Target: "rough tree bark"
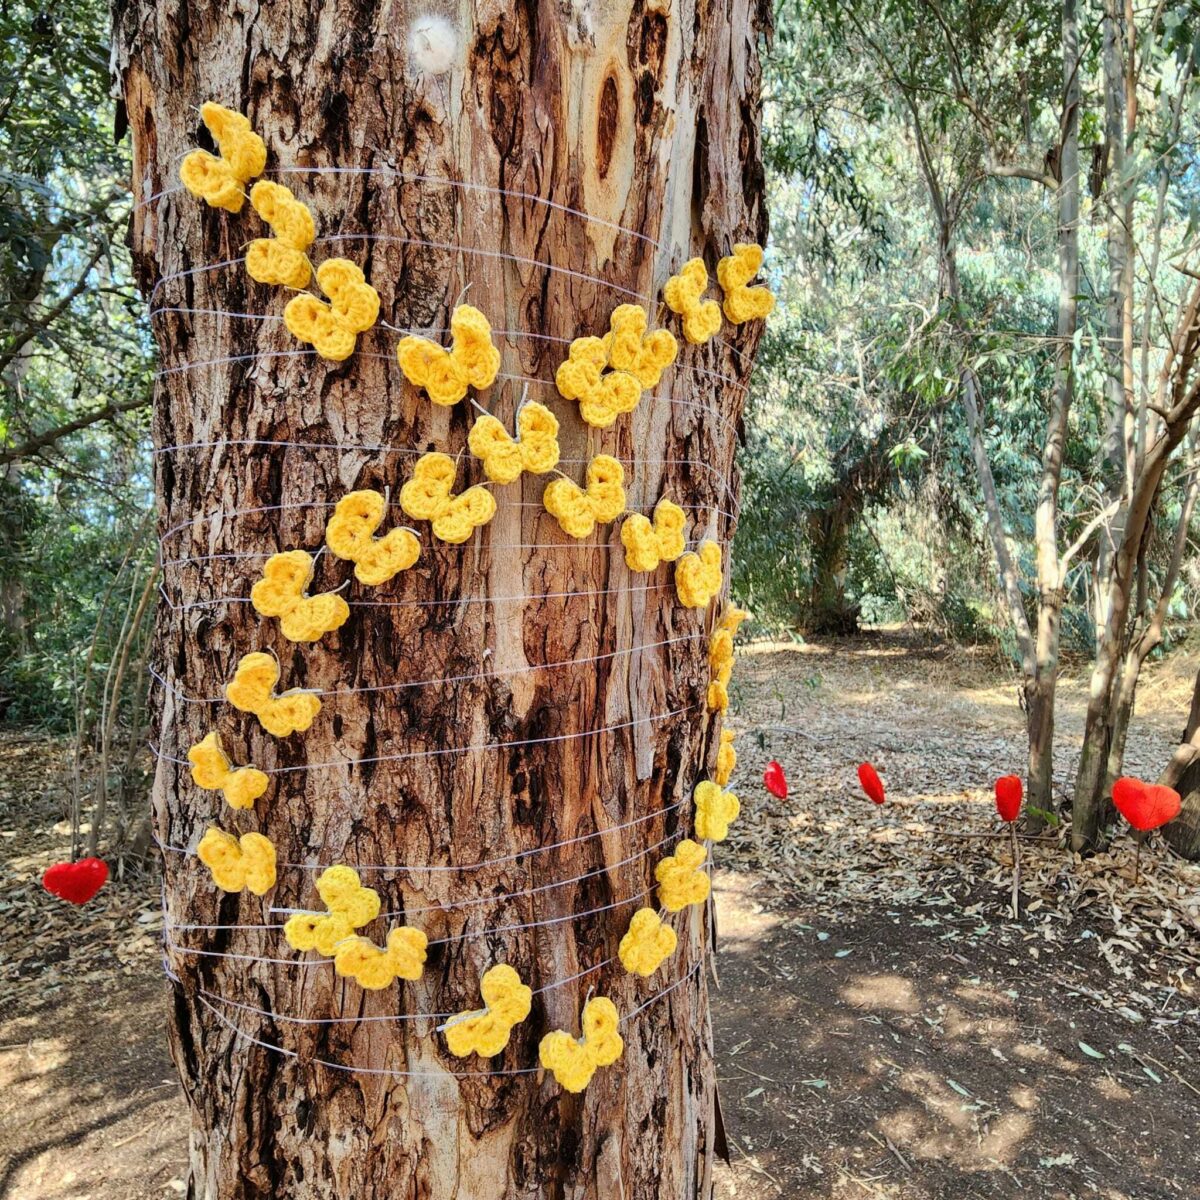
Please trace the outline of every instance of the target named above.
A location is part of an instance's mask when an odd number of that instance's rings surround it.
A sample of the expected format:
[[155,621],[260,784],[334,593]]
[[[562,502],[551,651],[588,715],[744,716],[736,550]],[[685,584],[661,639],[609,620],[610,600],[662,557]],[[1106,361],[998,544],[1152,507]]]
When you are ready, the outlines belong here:
[[[544,478],[503,489],[495,521],[464,547],[437,545],[425,530],[418,566],[375,593],[352,587],[352,614],[344,628],[311,647],[293,647],[245,604],[209,600],[245,596],[262,559],[206,558],[321,545],[327,506],[355,487],[399,488],[418,450],[462,451],[473,410],[436,408],[403,382],[393,357],[397,335],[377,325],[343,366],[299,356],[283,325],[198,311],[279,315],[287,294],[251,283],[240,265],[213,270],[263,230],[249,207],[235,217],[175,192],[138,207],[131,234],[141,285],[158,311],[153,323],[162,359],[153,426],[159,447],[213,442],[156,456],[160,524],[167,596],[157,633],[166,679],[158,741],[175,758],[214,726],[238,761],[287,770],[251,812],[234,813],[163,759],[153,789],[156,835],[167,844],[193,847],[208,824],[269,835],[284,863],[470,863],[598,832],[592,840],[481,871],[366,875],[390,910],[431,910],[411,919],[434,939],[470,936],[432,949],[423,981],[371,994],[318,969],[187,952],[292,958],[277,929],[173,930],[167,957],[175,982],[172,1045],[192,1114],[192,1197],[596,1198],[708,1196],[718,1135],[705,972],[710,923],[699,909],[685,912],[678,954],[649,982],[608,966],[540,994],[505,1054],[491,1063],[451,1058],[428,1024],[386,1017],[476,1007],[480,975],[506,960],[536,989],[608,961],[657,861],[644,850],[675,831],[678,815],[653,815],[685,796],[715,758],[718,724],[703,711],[707,640],[720,600],[703,614],[676,605],[670,571],[631,577],[614,526],[580,546],[540,509]],[[314,260],[343,254],[363,266],[391,326],[441,329],[464,286],[497,328],[540,335],[503,338],[504,373],[537,379],[529,390],[560,416],[563,469],[579,481],[588,456],[609,451],[626,463],[630,509],[647,512],[664,492],[692,510],[689,537],[732,538],[738,491],[733,442],[759,328],[725,326],[722,342],[685,349],[656,392],[607,432],[589,431],[549,384],[567,338],[605,331],[610,310],[635,295],[650,298],[687,257],[702,254],[711,268],[735,240],[763,240],[758,43],[770,10],[756,1],[457,5],[457,50],[449,72],[421,75],[408,49],[415,10],[404,4],[218,5],[116,0],[115,60],[134,143],[134,191],[140,202],[175,186],[179,157],[198,140],[197,105],[210,98],[245,112],[269,145],[268,175],[282,167],[395,169],[427,182],[367,173],[274,175],[312,205],[319,228]],[[684,982],[624,1027],[625,1056],[574,1099],[537,1074],[457,1079],[451,1071],[532,1067],[544,1031],[573,1029],[589,988],[610,996],[625,1013],[679,979]],[[310,732],[277,742],[229,707],[180,701],[218,695],[240,655],[260,648],[280,656],[284,685],[332,690]],[[268,905],[311,907],[313,872],[283,867],[268,897],[218,895],[195,858],[164,854],[167,925],[266,925]],[[502,380],[481,401],[510,425],[523,383]],[[546,738],[559,742],[401,760],[390,756]],[[421,1073],[411,1077],[332,1071],[311,1059]],[[608,906],[614,910],[519,932],[479,934]],[[336,586],[347,573],[323,556],[315,586]],[[294,1059],[239,1039],[230,1026],[297,1054]],[[435,676],[477,676],[452,685],[396,687]],[[478,479],[477,463],[462,456],[461,482]],[[440,178],[505,189],[461,191]],[[332,443],[337,449],[282,447],[271,442]],[[527,893],[592,871],[578,884]]]
[[1195,681],[1188,719],[1178,747],[1156,782],[1161,785],[1172,787],[1180,793],[1182,804],[1180,816],[1162,828],[1163,837],[1178,853],[1191,860],[1200,859],[1200,671]]

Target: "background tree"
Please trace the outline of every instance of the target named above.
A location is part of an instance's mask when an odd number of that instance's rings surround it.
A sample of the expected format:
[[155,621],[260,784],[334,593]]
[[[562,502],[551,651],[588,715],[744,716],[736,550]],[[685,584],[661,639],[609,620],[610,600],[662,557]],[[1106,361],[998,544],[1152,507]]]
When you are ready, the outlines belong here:
[[[574,1028],[588,988],[600,988],[628,1013],[646,992],[610,968],[627,903],[646,892],[654,859],[641,851],[670,832],[673,817],[619,830],[684,796],[715,753],[715,726],[703,719],[708,622],[671,604],[669,589],[635,592],[614,539],[568,546],[540,507],[541,480],[514,487],[479,540],[461,548],[431,545],[388,607],[362,608],[339,634],[301,653],[232,597],[243,596],[254,571],[241,556],[321,542],[326,506],[353,487],[398,487],[411,459],[370,446],[461,449],[472,413],[437,409],[404,384],[394,362],[395,329],[442,328],[464,285],[503,330],[505,367],[547,399],[563,339],[605,329],[611,308],[631,295],[653,295],[683,259],[763,237],[757,49],[768,15],[756,6],[614,9],[544,5],[486,8],[456,31],[450,71],[421,70],[423,43],[407,6],[353,9],[188,10],[125,0],[116,6],[116,62],[133,139],[134,255],[163,361],[155,401],[156,481],[167,596],[157,633],[166,667],[160,741],[176,757],[217,723],[237,759],[286,770],[245,826],[268,833],[284,862],[469,863],[599,832],[603,837],[480,872],[373,876],[389,910],[422,909],[430,936],[448,939],[399,1002],[424,1013],[470,1006],[485,968],[506,960],[536,987],[553,984],[496,1067],[532,1064],[542,1028]],[[458,1078],[440,1039],[415,1023],[358,1023],[391,1012],[396,999],[342,987],[332,974],[188,952],[277,957],[259,902],[214,894],[192,859],[166,856],[167,923],[251,928],[173,932],[168,959],[176,976],[173,1045],[194,1119],[192,1194],[215,1198],[286,1194],[455,1197],[707,1195],[718,1135],[704,973],[708,931],[700,913],[684,925],[673,977],[685,982],[625,1027],[625,1057],[576,1100],[533,1075]],[[249,217],[210,211],[172,188],[179,157],[199,136],[195,105],[209,97],[245,111],[267,140],[271,165],[318,169],[280,176],[312,203],[320,231],[314,255],[346,254],[360,262],[383,297],[382,321],[341,369],[300,355],[279,322],[238,319],[233,313],[279,314],[280,295],[225,267],[257,229]],[[601,447],[630,463],[630,507],[646,511],[664,491],[691,508],[692,529],[730,540],[738,495],[732,441],[758,333],[746,327],[704,350],[687,349],[661,389],[608,435],[593,435],[560,403],[564,466],[572,471]],[[331,692],[319,722],[305,737],[274,744],[249,719],[180,698],[216,696],[242,653],[268,647],[280,657],[286,682]],[[154,790],[156,832],[165,843],[194,846],[214,807],[168,757],[160,762]],[[271,899],[283,907],[310,903],[311,875],[284,869]],[[309,1058],[428,1073],[411,1078],[332,1072]],[[510,422],[523,383],[505,382],[489,402]],[[232,1028],[297,1051],[294,1060],[241,1040]],[[294,1026],[284,1019],[340,1016],[349,1024]],[[466,194],[440,179],[483,186]]]
[[[47,9],[19,1],[0,7],[0,261],[0,533],[7,552],[0,559],[0,688],[10,717],[67,726],[98,615],[98,602],[121,562],[150,496],[141,412],[149,405],[149,344],[121,235],[129,216],[128,147],[114,138],[107,40],[107,6],[90,0],[75,0]],[[104,631],[93,667],[110,662],[106,647],[117,631]],[[89,728],[96,713],[90,708],[84,715]]]

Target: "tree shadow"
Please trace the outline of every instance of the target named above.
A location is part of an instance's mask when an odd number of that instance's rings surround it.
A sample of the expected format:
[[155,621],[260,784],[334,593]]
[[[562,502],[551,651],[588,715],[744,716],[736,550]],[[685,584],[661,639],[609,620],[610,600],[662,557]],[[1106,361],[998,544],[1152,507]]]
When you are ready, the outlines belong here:
[[722,876],[718,883],[720,992],[713,999],[718,1075],[734,1166],[718,1185],[718,1197],[738,1195],[756,1178],[766,1193],[792,1197],[879,1196],[944,1200],[1029,1193],[1049,1197],[1102,1196],[1107,1200],[1155,1200],[1200,1194],[1200,1168],[1193,1144],[1200,1098],[1175,1076],[1193,1070],[1200,1033],[1194,1026],[1156,1029],[1107,1014],[1073,988],[1086,979],[1102,994],[1105,965],[1060,945],[1052,962],[1032,958],[1022,926],[994,927],[986,938],[966,938],[950,916],[931,921],[927,909],[882,904],[849,920],[800,911],[767,912],[755,901],[745,877]]

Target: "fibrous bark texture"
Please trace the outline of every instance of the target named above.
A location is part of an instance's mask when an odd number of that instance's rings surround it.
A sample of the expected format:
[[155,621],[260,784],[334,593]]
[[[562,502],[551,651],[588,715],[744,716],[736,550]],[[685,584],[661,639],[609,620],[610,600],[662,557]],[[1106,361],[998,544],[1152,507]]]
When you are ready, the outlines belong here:
[[[497,517],[465,546],[439,545],[424,527],[418,565],[377,590],[350,584],[351,620],[313,646],[291,645],[244,601],[267,553],[320,546],[331,504],[354,488],[400,489],[421,451],[461,452],[459,488],[481,477],[464,444],[475,410],[438,408],[404,381],[395,360],[396,330],[444,330],[460,293],[489,315],[503,353],[502,378],[476,399],[510,427],[522,394],[549,404],[561,420],[562,470],[579,482],[591,455],[611,452],[625,463],[630,510],[648,512],[664,493],[688,510],[688,538],[732,539],[739,489],[732,453],[759,326],[725,327],[719,342],[684,349],[657,389],[607,431],[589,430],[551,384],[569,338],[603,332],[617,303],[648,302],[656,323],[679,329],[657,303],[662,282],[691,255],[714,264],[737,240],[763,240],[757,44],[767,16],[755,3],[480,3],[443,10],[452,41],[406,4],[117,1],[115,62],[134,145],[134,250],[161,357],[154,422],[165,598],[158,627],[161,708],[154,827],[165,845],[192,850],[208,825],[267,834],[279,851],[279,883],[265,898],[219,893],[194,855],[164,851],[167,958],[174,986],[173,1047],[193,1116],[192,1197],[596,1198],[708,1196],[717,1134],[705,964],[711,945],[704,909],[679,914],[680,950],[648,981],[609,961],[670,840],[691,827],[686,799],[713,762],[718,723],[704,708],[707,640],[722,600],[699,612],[677,604],[670,569],[631,574],[614,524],[577,544],[540,507],[545,478],[497,488]],[[340,255],[359,263],[382,297],[381,319],[340,366],[303,353],[278,319],[289,293],[250,282],[240,262],[247,241],[266,232],[248,204],[240,215],[209,209],[176,187],[179,158],[203,139],[196,108],[209,98],[246,113],[269,147],[267,176],[290,185],[318,219],[313,261]],[[424,929],[433,943],[423,980],[369,993],[288,949],[273,909],[314,907],[315,865],[357,863],[393,918]],[[477,1007],[480,976],[495,962],[509,962],[535,990],[534,1010],[496,1060],[454,1059],[430,1021],[403,1018]],[[625,1055],[574,1098],[536,1070],[538,1039],[549,1029],[577,1030],[587,992],[609,995],[624,1014],[665,993],[624,1025]],[[323,708],[309,733],[278,740],[216,698],[243,653],[276,653],[286,686],[321,689]],[[272,787],[250,812],[228,810],[176,760],[214,727],[235,759],[272,771]],[[324,554],[313,589],[339,586],[350,571]]]

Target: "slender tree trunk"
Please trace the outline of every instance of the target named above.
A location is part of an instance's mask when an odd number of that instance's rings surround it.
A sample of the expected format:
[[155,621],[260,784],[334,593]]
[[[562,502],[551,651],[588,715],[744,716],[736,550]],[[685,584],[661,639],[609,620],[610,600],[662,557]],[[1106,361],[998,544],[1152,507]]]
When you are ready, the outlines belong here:
[[[1130,271],[1130,230],[1125,226],[1128,186],[1125,179],[1126,161],[1126,65],[1124,53],[1124,0],[1104,0],[1103,33],[1103,74],[1105,147],[1108,158],[1104,200],[1107,214],[1106,250],[1110,283],[1106,302],[1105,343],[1107,417],[1103,447],[1103,475],[1112,496],[1122,496],[1127,486],[1126,422],[1133,412],[1127,400],[1125,354],[1127,275]],[[1098,639],[1102,637],[1113,601],[1111,585],[1115,549],[1126,519],[1126,507],[1123,503],[1113,519],[1110,537],[1102,537],[1100,544],[1095,622]]]
[[1078,135],[1080,96],[1078,26],[1075,0],[1064,0],[1062,11],[1063,109],[1059,155],[1058,210],[1059,287],[1054,395],[1043,449],[1042,472],[1035,522],[1039,598],[1034,675],[1026,684],[1029,755],[1027,781],[1030,826],[1036,829],[1043,823],[1039,813],[1052,810],[1054,723],[1063,598],[1063,569],[1058,547],[1059,491],[1074,394],[1073,341],[1077,325],[1077,298],[1079,291],[1079,168]]
[[[172,1044],[192,1114],[190,1195],[204,1200],[410,1196],[421,1200],[708,1197],[719,1133],[704,966],[710,923],[690,908],[676,919],[681,948],[650,981],[605,964],[651,881],[657,856],[646,848],[670,835],[680,814],[655,814],[687,796],[715,758],[718,725],[704,711],[707,639],[717,608],[685,611],[676,602],[669,569],[631,576],[614,526],[572,544],[540,507],[545,480],[527,478],[500,493],[493,523],[462,547],[436,544],[424,529],[422,557],[411,571],[369,593],[352,584],[350,622],[322,642],[294,647],[247,605],[210,599],[246,596],[261,560],[221,557],[321,545],[327,506],[355,487],[390,488],[394,495],[411,471],[411,450],[461,453],[474,412],[435,407],[403,382],[395,361],[396,335],[380,325],[361,337],[356,354],[342,366],[288,354],[296,346],[279,322],[238,319],[229,312],[279,316],[286,295],[249,281],[238,260],[248,239],[264,232],[248,206],[237,217],[173,192],[179,158],[197,139],[196,106],[210,98],[245,112],[269,146],[268,174],[286,167],[361,169],[341,174],[276,175],[312,205],[319,226],[311,257],[346,256],[361,265],[382,298],[381,319],[398,328],[442,328],[464,286],[503,336],[503,372],[538,381],[528,386],[557,412],[565,471],[582,480],[583,462],[600,451],[626,463],[629,508],[648,512],[663,493],[689,508],[689,539],[712,535],[728,547],[740,485],[733,468],[734,433],[760,325],[723,329],[723,341],[684,349],[655,394],[607,431],[588,430],[550,383],[564,346],[554,339],[603,333],[614,306],[658,289],[693,254],[713,266],[734,242],[766,235],[760,160],[758,38],[770,19],[766,5],[521,3],[456,8],[455,48],[448,71],[422,74],[409,35],[420,11],[405,4],[201,7],[117,0],[116,60],[133,138],[137,209],[131,236],[165,372],[154,405],[160,527],[165,543],[159,661],[166,665],[158,741],[176,759],[218,726],[233,758],[284,771],[253,811],[222,810],[169,756],[155,776],[155,831],[164,844],[194,848],[206,825],[267,834],[283,863],[470,864],[598,833],[592,839],[481,870],[442,873],[367,872],[387,909],[412,916],[434,945],[422,981],[374,993],[334,975],[261,960],[292,955],[267,907],[311,907],[313,872],[285,867],[265,899],[216,893],[194,857],[166,853],[167,925],[240,927],[172,931],[167,960],[175,977]],[[551,1029],[578,1031],[580,1009],[589,990],[610,996],[624,1014],[678,984],[622,1027],[626,1052],[580,1098],[538,1074],[459,1076],[537,1066],[537,1043]],[[543,992],[504,1055],[492,1060],[452,1059],[430,1022],[392,1019],[477,1007],[480,977],[505,961]],[[307,734],[277,741],[225,706],[180,701],[218,695],[242,653],[269,649],[280,656],[284,685],[326,690],[324,708]],[[502,380],[480,399],[511,428],[522,380]],[[315,588],[336,586],[347,576],[326,554]],[[463,453],[459,486],[479,478]],[[465,191],[438,180],[461,180],[487,189]]]

